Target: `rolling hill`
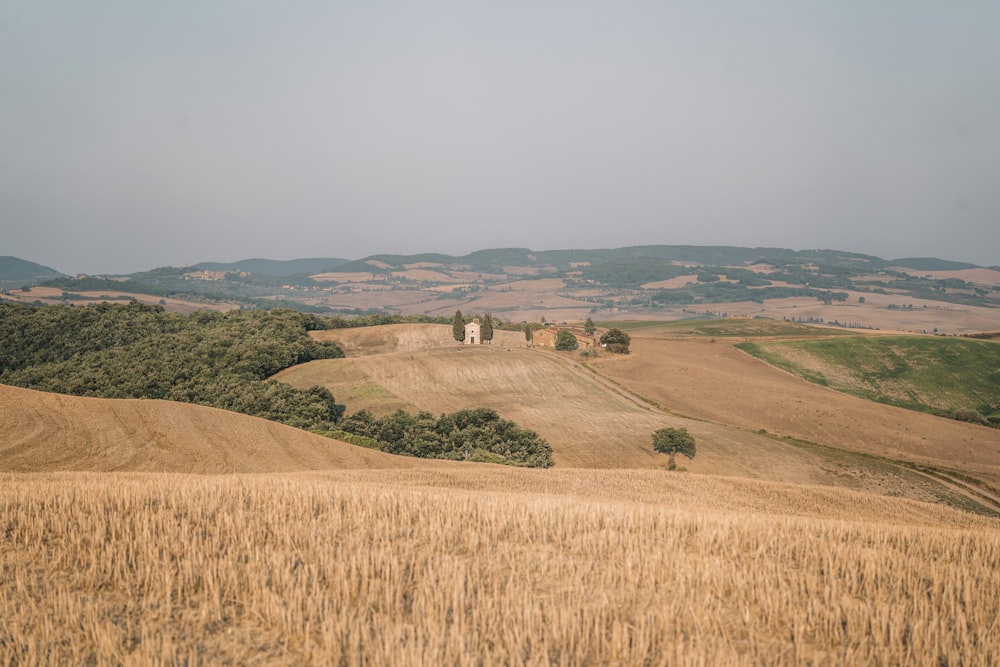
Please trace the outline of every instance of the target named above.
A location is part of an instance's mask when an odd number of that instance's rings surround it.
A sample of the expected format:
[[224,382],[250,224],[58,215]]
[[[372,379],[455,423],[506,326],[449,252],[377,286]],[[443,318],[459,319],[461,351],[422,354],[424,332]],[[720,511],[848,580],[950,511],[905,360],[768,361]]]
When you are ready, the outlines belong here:
[[605,355],[591,364],[599,374],[583,366],[577,357],[523,347],[514,336],[490,346],[462,346],[447,342],[451,329],[445,325],[392,325],[362,329],[311,332],[317,339],[338,341],[354,357],[316,361],[285,370],[275,378],[299,387],[324,385],[351,411],[367,409],[382,415],[398,408],[439,413],[487,405],[522,426],[538,432],[552,445],[557,468],[664,468],[666,459],[651,450],[651,433],[662,426],[684,426],[698,441],[698,455],[682,465],[692,472],[859,489],[926,500],[957,501],[952,490],[884,459],[900,459],[916,464],[957,467],[995,482],[1000,479],[1000,432],[921,415],[928,421],[915,424],[910,412],[834,393],[770,368],[722,343],[634,338],[632,356]]
[[0,256],[0,283],[12,283],[27,284],[40,282],[65,276],[58,271],[43,265],[11,256]]
[[[312,333],[342,342],[349,357],[311,362],[280,373],[286,383],[325,381],[351,408],[449,410],[486,403],[551,439],[560,465],[548,471],[392,457],[261,420],[205,407],[152,400],[78,398],[0,386],[0,572],[0,664],[661,664],[995,664],[1000,648],[997,632],[1000,541],[999,521],[957,484],[851,449],[894,452],[897,458],[945,460],[978,472],[996,468],[998,442],[983,438],[993,431],[902,411],[817,387],[737,351],[718,329],[669,335],[653,326],[633,336],[633,355],[591,359],[526,348],[520,333],[498,332],[493,346],[458,346],[446,325],[396,325]],[[649,446],[649,431],[660,425],[684,425],[698,437],[698,454],[685,473],[667,472]],[[820,423],[814,443],[782,437]],[[886,441],[861,442],[869,432]]]
[[52,472],[57,471],[128,472],[140,471],[206,474],[231,473],[270,473],[317,470],[384,468],[447,467],[447,463],[397,457],[351,445],[272,422],[212,408],[158,400],[82,398],[0,385],[0,430],[5,434],[0,441],[0,471]]

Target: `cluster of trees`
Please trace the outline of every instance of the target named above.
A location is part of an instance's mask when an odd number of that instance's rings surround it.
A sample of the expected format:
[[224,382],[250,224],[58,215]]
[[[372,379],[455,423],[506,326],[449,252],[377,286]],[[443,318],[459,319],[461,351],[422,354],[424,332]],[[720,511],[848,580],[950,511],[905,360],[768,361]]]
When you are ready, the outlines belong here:
[[[343,406],[337,405],[330,390],[318,386],[303,390],[266,378],[297,363],[344,356],[339,346],[314,340],[308,331],[345,326],[344,318],[323,318],[291,310],[210,312],[201,311],[188,315],[166,313],[162,307],[135,303],[37,307],[0,302],[0,383],[53,392],[92,397],[163,399],[211,406],[267,419],[304,429],[330,433],[343,431],[388,452],[422,457],[495,462],[528,467],[552,466],[552,448],[534,432],[521,429],[488,408],[462,411],[436,419],[427,413],[412,415],[402,412],[379,419],[364,411],[343,419]],[[354,326],[393,323],[407,318],[373,316],[354,320]]]
[[551,446],[534,432],[520,428],[512,421],[501,419],[495,410],[488,408],[475,408],[442,415],[438,418],[427,412],[420,412],[414,415],[401,410],[378,419],[365,409],[340,420],[339,429],[350,434],[369,439],[382,451],[415,457],[499,463],[518,466],[544,468],[553,465]]
[[167,313],[161,307],[134,303],[36,307],[0,303],[0,378],[0,383],[53,392],[93,397],[165,399],[211,406],[260,417],[307,429],[331,429],[342,411],[327,388],[317,387],[303,390],[265,379],[282,369],[311,360],[344,356],[337,345],[317,342],[307,332],[322,326],[317,317],[290,310],[257,311],[197,312],[190,315]]

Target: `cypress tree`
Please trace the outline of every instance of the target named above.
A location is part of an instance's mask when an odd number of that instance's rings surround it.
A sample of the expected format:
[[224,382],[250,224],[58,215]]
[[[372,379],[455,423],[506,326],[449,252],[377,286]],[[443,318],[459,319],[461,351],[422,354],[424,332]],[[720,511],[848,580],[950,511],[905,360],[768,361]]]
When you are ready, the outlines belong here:
[[460,310],[457,310],[453,320],[453,336],[456,341],[463,342],[465,338],[465,320]]
[[487,312],[484,318],[481,329],[481,337],[483,342],[491,343],[493,336],[493,319],[491,313]]

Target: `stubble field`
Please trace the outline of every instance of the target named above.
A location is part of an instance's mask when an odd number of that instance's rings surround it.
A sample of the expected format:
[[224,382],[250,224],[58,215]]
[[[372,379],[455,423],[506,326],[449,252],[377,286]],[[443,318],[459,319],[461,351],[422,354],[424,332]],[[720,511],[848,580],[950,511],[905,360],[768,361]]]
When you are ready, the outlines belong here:
[[0,664],[328,664],[501,665],[871,664],[988,665],[1000,660],[999,533],[995,522],[941,507],[846,492],[649,471],[515,471],[476,466],[467,473],[331,473],[284,477],[140,475],[4,475],[0,487],[0,526],[5,546],[0,557]]
[[[514,335],[491,348],[460,348],[448,340],[449,326],[337,330],[351,358],[306,364],[280,376],[285,382],[331,382],[337,400],[356,408],[449,410],[486,404],[549,439],[558,465],[546,471],[392,457],[241,415],[158,401],[118,401],[57,396],[4,387],[0,400],[0,665],[73,664],[751,665],[846,664],[987,665],[1000,661],[1000,519],[964,512],[968,498],[940,483],[863,452],[951,462],[979,475],[994,472],[1000,450],[991,430],[913,414],[839,395],[776,371],[721,342],[633,338],[633,355],[590,360],[527,348]],[[681,473],[664,471],[665,457],[652,455],[648,434],[660,425],[684,425],[698,438],[698,454]]]

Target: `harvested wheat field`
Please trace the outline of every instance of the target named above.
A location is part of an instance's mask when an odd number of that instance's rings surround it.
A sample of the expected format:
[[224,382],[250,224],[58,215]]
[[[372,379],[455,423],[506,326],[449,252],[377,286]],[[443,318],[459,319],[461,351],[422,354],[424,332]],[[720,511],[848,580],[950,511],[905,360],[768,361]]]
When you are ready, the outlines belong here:
[[5,546],[0,557],[0,664],[104,664],[683,665],[838,664],[991,665],[1000,659],[999,537],[998,522],[931,505],[848,492],[653,471],[525,471],[469,465],[469,472],[345,472],[277,477],[118,474],[0,475],[0,524]]
[[[765,366],[722,343],[634,338],[631,357],[602,357],[588,369],[577,356],[524,348],[514,338],[492,346],[458,346],[444,324],[316,332],[342,342],[352,357],[304,364],[278,376],[290,384],[327,384],[350,409],[449,411],[486,404],[551,441],[557,467],[539,470],[394,457],[243,415],[162,401],[87,399],[0,387],[0,664],[249,665],[992,665],[1000,661],[1000,520],[962,490],[882,459],[855,453],[849,418],[805,444],[772,435],[795,435],[795,410],[841,410],[835,395]],[[675,473],[650,448],[650,432],[662,425],[685,426],[698,438],[698,455]],[[947,459],[959,450],[917,451],[913,440],[896,438],[884,446],[900,457]],[[875,405],[876,413],[847,413],[875,430],[894,409]],[[967,469],[987,473],[996,462],[983,454]],[[776,412],[761,396],[789,407]]]
[[1000,485],[1000,430],[968,424],[855,398],[802,380],[746,355],[724,341],[634,337],[631,356],[605,355],[593,364],[598,371],[673,412],[699,419],[728,424],[751,431],[764,430],[771,434],[796,438],[844,449],[962,470]]
[[263,472],[447,465],[443,462],[405,459],[354,446],[272,422],[212,408],[159,400],[101,399],[60,395],[0,385],[0,471],[147,471],[210,474]]
[[[880,451],[853,440],[876,433],[890,439],[891,418],[904,419],[911,413],[823,391],[809,393],[814,387],[747,357],[726,343],[708,344],[694,355],[724,354],[715,361],[723,375],[697,369],[694,373],[678,355],[672,341],[633,340],[634,354],[624,357],[607,354],[589,365],[616,381],[611,383],[582,365],[579,356],[510,345],[460,346],[450,339],[449,325],[395,325],[366,329],[314,332],[318,338],[340,342],[353,358],[315,361],[286,370],[275,377],[298,387],[327,386],[351,412],[364,409],[383,415],[398,409],[439,413],[488,405],[505,417],[539,433],[552,445],[556,466],[578,468],[665,468],[667,459],[651,450],[651,432],[664,426],[686,427],[698,442],[698,456],[682,464],[688,471],[847,488],[962,506],[969,500],[956,490],[908,469],[851,452],[862,452],[956,465],[956,461],[928,454],[930,447],[915,451],[911,440],[892,440]],[[787,429],[776,419],[750,424],[748,419],[768,420],[768,412],[814,423],[814,414],[832,414],[831,399],[846,399],[859,412],[842,418],[852,428],[843,433],[829,428],[819,433]],[[1000,432],[928,417],[945,434],[996,438]],[[1000,457],[986,453],[970,471],[991,475]],[[853,419],[870,419],[869,432]],[[661,410],[639,397],[658,400]],[[825,445],[796,442],[774,434]],[[774,387],[759,382],[769,376]]]

